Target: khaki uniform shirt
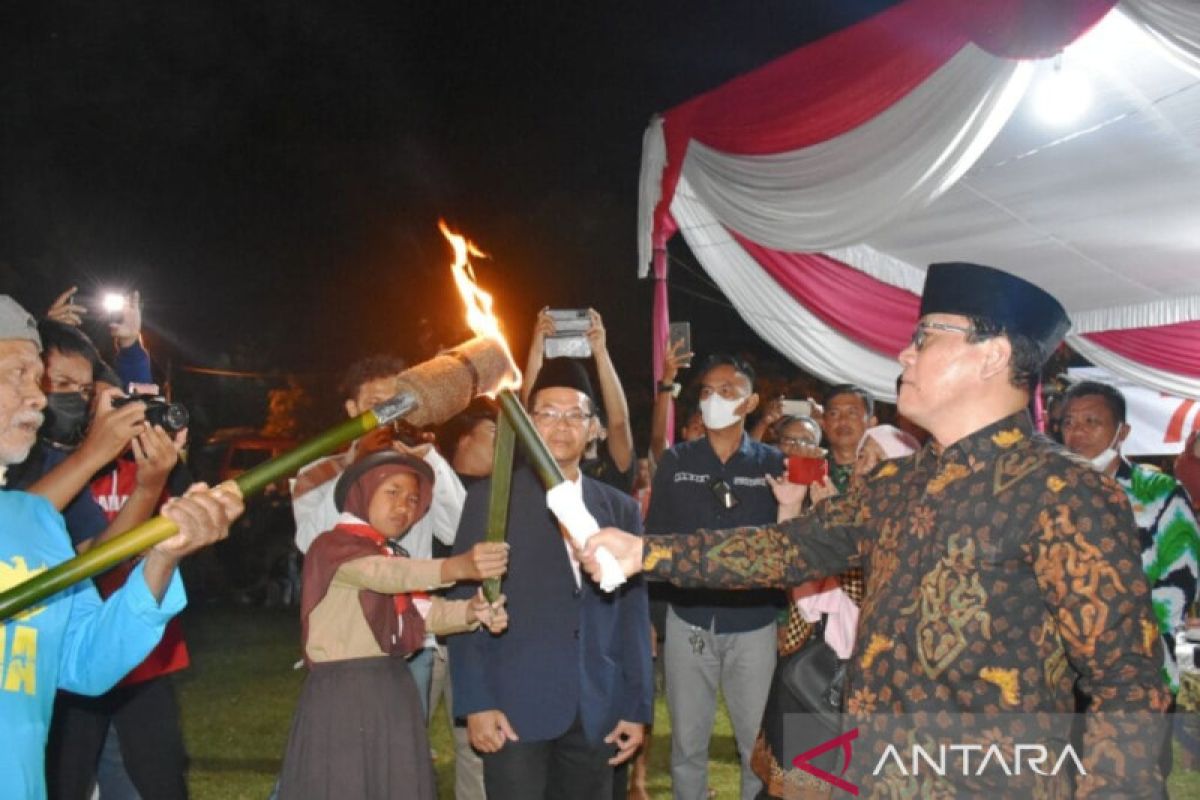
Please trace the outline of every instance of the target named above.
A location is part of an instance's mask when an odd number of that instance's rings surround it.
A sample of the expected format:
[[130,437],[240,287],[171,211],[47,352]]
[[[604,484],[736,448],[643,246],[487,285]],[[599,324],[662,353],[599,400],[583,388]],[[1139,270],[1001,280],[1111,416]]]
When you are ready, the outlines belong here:
[[[441,561],[390,557],[382,555],[363,557],[346,562],[338,568],[325,596],[311,613],[305,650],[308,659],[314,663],[385,655],[362,613],[358,592],[365,589],[385,594],[437,590],[453,584],[440,582]],[[432,605],[425,619],[426,630],[437,635],[446,635],[472,630],[478,627],[478,623],[467,623],[469,600],[451,600],[438,596],[432,596]]]

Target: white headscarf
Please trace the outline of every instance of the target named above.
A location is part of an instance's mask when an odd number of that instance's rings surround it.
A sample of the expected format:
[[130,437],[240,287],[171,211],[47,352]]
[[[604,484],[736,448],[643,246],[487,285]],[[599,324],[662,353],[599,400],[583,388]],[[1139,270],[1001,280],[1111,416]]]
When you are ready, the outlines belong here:
[[912,435],[893,426],[884,424],[873,427],[866,431],[858,446],[858,451],[861,451],[868,437],[872,438],[880,447],[884,454],[884,461],[903,457],[912,454],[920,448],[920,444]]

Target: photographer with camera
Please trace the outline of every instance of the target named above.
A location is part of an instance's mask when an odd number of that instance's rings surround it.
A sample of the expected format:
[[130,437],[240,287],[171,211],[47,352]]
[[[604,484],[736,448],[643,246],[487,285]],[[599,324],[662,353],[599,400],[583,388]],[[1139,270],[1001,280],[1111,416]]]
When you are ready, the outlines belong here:
[[[167,624],[162,639],[149,656],[110,691],[95,698],[60,692],[46,755],[51,799],[86,797],[98,780],[106,797],[119,785],[129,796],[154,797],[184,797],[187,756],[182,736],[172,674],[189,666],[190,661],[179,620]],[[86,491],[108,525],[102,532],[89,538],[87,530],[69,529],[77,551],[82,552],[124,532],[153,515],[169,497],[183,494],[191,478],[178,459],[187,435],[186,428],[171,432],[147,419],[145,400],[125,397],[108,388],[98,401],[99,407],[123,400],[112,413],[136,408],[143,414],[143,430],[91,481]],[[101,597],[109,597],[124,585],[141,559],[137,556],[94,578]]]
[[[114,407],[113,400],[121,395],[113,385],[122,382],[103,361],[96,347],[80,329],[46,319],[37,326],[45,348],[43,386],[47,398],[46,421],[38,431],[38,441],[26,461],[10,470],[9,485],[43,496],[61,510],[79,550],[88,548],[79,544],[100,536],[102,540],[127,530],[150,516],[157,506],[166,477],[176,459],[169,436],[165,441],[171,454],[164,453],[164,432],[146,423],[144,405],[137,403]],[[134,503],[110,520],[85,487],[103,469],[129,447],[148,469]],[[109,384],[107,388],[97,390],[97,383]]]

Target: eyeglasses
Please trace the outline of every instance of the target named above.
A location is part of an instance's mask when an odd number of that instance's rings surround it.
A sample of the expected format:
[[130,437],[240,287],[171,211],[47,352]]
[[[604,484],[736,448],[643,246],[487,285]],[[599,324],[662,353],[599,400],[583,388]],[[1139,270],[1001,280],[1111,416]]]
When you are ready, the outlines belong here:
[[786,447],[809,447],[816,446],[816,443],[812,440],[808,438],[786,437],[781,437],[778,441],[781,446]]
[[928,333],[931,330],[960,333],[967,337],[974,334],[974,328],[969,326],[958,326],[946,323],[934,322],[919,322],[911,337],[911,343],[918,351],[922,350],[927,341]]
[[563,410],[551,408],[544,408],[531,412],[531,416],[537,423],[546,427],[552,427],[561,421],[565,421],[569,427],[582,427],[593,415],[577,409]]

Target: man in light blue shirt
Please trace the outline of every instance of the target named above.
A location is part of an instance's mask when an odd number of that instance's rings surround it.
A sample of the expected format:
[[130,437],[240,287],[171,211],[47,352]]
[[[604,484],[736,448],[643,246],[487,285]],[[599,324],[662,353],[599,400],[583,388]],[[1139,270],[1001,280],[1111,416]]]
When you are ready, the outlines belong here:
[[[79,583],[4,621],[0,627],[0,788],[0,798],[44,798],[44,748],[55,692],[59,687],[83,694],[100,694],[111,687],[144,658],[160,638],[166,622],[187,603],[176,567],[183,557],[227,535],[230,522],[242,512],[241,500],[231,490],[199,490],[165,505],[162,514],[179,525],[179,533],[152,548],[121,590],[102,603],[89,580]],[[0,294],[0,470],[24,459],[34,442],[46,401],[39,384],[42,372],[40,341],[33,318],[10,298]],[[75,556],[62,519],[46,499],[22,492],[0,492],[0,592]]]

